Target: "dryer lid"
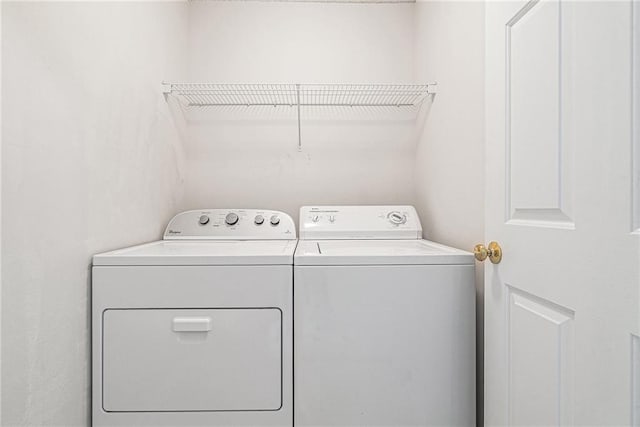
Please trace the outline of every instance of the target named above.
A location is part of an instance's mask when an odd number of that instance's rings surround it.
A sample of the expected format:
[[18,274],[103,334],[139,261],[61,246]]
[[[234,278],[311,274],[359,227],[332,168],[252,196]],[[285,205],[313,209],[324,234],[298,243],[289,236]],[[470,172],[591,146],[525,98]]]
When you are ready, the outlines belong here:
[[208,240],[193,241],[185,240],[163,240],[95,255],[93,259],[93,266],[164,266],[187,265],[292,265],[293,257],[297,241],[293,240],[264,240],[260,241]]
[[296,250],[294,264],[303,266],[360,265],[439,265],[447,264],[456,265],[473,265],[474,261],[473,254],[464,251],[421,239],[417,240],[320,240],[314,241],[308,240],[300,241]]

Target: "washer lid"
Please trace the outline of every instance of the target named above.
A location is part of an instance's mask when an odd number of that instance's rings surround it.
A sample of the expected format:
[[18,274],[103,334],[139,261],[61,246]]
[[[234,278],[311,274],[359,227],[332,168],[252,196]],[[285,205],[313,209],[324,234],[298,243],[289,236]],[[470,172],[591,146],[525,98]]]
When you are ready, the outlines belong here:
[[93,265],[109,265],[113,266],[148,265],[292,265],[293,255],[297,242],[293,240],[232,241],[195,241],[163,240],[95,255],[93,259]]
[[459,264],[472,265],[474,261],[473,254],[460,250],[425,240],[329,240],[307,241],[301,240],[295,253],[294,261],[295,265],[387,265],[418,265]]

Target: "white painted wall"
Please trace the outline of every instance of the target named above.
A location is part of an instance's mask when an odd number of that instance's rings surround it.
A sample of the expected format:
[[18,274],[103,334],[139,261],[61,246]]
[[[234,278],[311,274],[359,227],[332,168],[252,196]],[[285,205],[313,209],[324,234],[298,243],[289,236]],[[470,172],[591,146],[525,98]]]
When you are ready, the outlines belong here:
[[[303,151],[298,153],[294,110],[280,109],[247,112],[241,109],[234,115],[222,115],[208,110],[189,122],[190,139],[186,148],[189,165],[186,186],[185,208],[212,206],[264,207],[285,210],[297,218],[299,206],[306,204],[412,203],[413,199],[413,176],[415,145],[412,122],[374,120],[383,116],[367,112],[357,115],[347,111],[324,111],[323,117],[303,111]],[[413,82],[413,4],[365,4],[262,2],[194,2],[190,4],[189,69],[191,80],[235,83],[252,82],[358,83]]]
[[[410,203],[418,206],[427,238],[466,248],[482,240],[483,213],[483,7],[478,3],[360,4],[202,1],[190,2],[3,3],[2,24],[2,267],[2,425],[86,425],[88,421],[89,355],[89,262],[93,253],[158,238],[168,218],[177,211],[196,207],[253,206],[282,209],[297,217],[300,204]],[[298,151],[294,111],[286,109],[198,113],[182,128],[182,112],[162,100],[158,84],[161,80],[232,82],[408,83],[438,80],[440,89],[416,148],[414,123],[367,111],[360,113],[342,110],[303,112],[303,151]]]
[[[469,2],[429,1],[415,3],[415,73],[418,80],[423,76],[434,77],[438,82],[438,93],[432,105],[417,147],[415,172],[416,206],[421,217],[426,238],[471,251],[475,243],[484,242],[484,87],[484,2]],[[476,278],[477,290],[477,323],[478,421],[482,421],[483,287],[482,266],[478,265]]]
[[89,292],[91,255],[98,252],[158,238],[169,217],[179,209],[182,191],[182,162],[181,145],[158,83],[164,79],[185,79],[187,3],[77,2],[3,2],[2,31],[2,266],[2,425],[86,426],[89,422]]

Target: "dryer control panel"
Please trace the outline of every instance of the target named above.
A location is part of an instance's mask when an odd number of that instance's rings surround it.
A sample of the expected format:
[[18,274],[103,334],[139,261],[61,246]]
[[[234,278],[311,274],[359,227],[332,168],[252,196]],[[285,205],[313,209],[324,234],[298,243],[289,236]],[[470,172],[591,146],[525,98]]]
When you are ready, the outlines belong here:
[[175,216],[169,223],[164,234],[164,240],[196,240],[200,239],[217,240],[296,240],[296,231],[294,221],[288,214],[278,211],[255,209],[204,209],[183,212]]
[[385,205],[381,206],[305,206],[300,209],[300,238],[308,240],[318,239],[422,239],[422,228],[416,211],[413,206]]

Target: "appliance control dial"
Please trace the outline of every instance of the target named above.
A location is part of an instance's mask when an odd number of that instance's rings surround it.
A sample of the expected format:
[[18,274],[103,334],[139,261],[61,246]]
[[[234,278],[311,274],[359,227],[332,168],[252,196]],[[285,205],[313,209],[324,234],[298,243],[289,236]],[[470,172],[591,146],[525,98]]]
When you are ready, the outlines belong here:
[[254,223],[257,225],[262,225],[264,222],[264,217],[261,215],[256,215],[254,219]]
[[201,215],[199,218],[199,224],[202,225],[206,225],[210,220],[209,216],[205,215]]
[[390,222],[396,225],[400,225],[406,223],[407,219],[406,215],[400,212],[396,211],[391,211],[387,216]]
[[319,217],[318,215],[314,215],[312,218],[312,222],[317,223],[319,221]]
[[329,221],[332,223],[335,222],[335,217],[334,215],[330,215],[329,217]]
[[227,214],[225,218],[225,222],[226,224],[231,226],[236,224],[238,222],[239,218],[237,214],[232,212],[232,213]]
[[271,215],[270,221],[271,225],[276,226],[280,223],[280,219],[277,215],[273,215],[272,217]]

